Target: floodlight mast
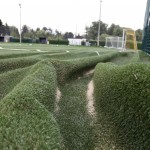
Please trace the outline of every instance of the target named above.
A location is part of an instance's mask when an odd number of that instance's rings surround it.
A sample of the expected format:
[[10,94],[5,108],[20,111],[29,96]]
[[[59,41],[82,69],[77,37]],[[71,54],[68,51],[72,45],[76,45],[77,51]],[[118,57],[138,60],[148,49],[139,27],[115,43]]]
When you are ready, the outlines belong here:
[[21,4],[19,4],[20,10],[20,45],[22,43],[22,39],[21,34],[22,30],[21,29]]
[[100,28],[101,16],[101,6],[102,0],[100,0],[100,8],[99,15],[99,19],[98,32],[97,45],[97,46],[101,45],[99,44],[100,36]]

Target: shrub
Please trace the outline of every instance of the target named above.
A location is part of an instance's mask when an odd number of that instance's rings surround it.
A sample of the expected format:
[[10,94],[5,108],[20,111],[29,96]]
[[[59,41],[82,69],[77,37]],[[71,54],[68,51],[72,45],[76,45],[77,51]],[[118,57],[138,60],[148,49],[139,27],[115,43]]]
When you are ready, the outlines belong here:
[[85,46],[86,44],[85,40],[84,42],[83,40],[81,43],[82,46]]
[[105,41],[100,41],[100,46],[104,47],[105,45]]
[[[89,42],[91,46],[97,46],[97,41],[95,40],[90,40]],[[99,41],[100,46],[104,47],[105,45],[105,41]]]
[[137,42],[137,46],[138,50],[142,50],[142,42]]
[[[32,38],[23,38],[22,41],[22,43],[32,43]],[[19,43],[20,41],[20,39],[18,38],[10,38],[10,42],[15,42]]]
[[65,40],[49,40],[50,45],[51,44],[64,45],[68,45],[69,43],[69,41]]
[[91,46],[96,46],[97,45],[97,41],[93,40],[90,40],[89,42]]
[[[150,72],[150,64],[141,64],[137,63],[135,64],[131,64],[123,66],[117,66],[110,64],[98,64],[96,67],[94,77],[95,91],[96,107],[99,117],[102,116],[102,118],[108,121],[108,124],[111,124],[111,129],[110,129],[114,136],[113,138],[120,144],[128,149],[134,149],[132,150],[141,149],[149,149],[150,130],[149,127],[150,115],[149,117],[150,111],[150,80],[149,76]],[[117,140],[117,137],[120,137],[120,140]],[[103,120],[98,120],[101,121]]]
[[23,38],[22,41],[24,43],[32,43],[32,38]]
[[10,42],[15,42],[19,43],[20,41],[20,39],[18,38],[10,38]]

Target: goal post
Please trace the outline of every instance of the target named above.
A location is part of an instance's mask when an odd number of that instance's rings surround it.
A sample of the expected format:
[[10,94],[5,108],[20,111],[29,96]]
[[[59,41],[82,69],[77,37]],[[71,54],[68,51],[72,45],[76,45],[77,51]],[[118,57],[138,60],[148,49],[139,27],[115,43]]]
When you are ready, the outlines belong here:
[[120,49],[122,48],[122,37],[117,37],[119,36],[115,37],[106,37],[105,47],[111,48],[115,48]]
[[105,47],[112,48],[121,49],[123,50],[128,49],[132,49],[137,50],[137,44],[135,31],[131,29],[123,29],[123,36],[121,37],[116,36],[114,37],[106,37],[105,46]]
[[137,46],[136,35],[135,31],[131,29],[125,29],[122,31],[126,34],[124,34],[125,38],[125,48],[128,49],[132,49],[137,50]]

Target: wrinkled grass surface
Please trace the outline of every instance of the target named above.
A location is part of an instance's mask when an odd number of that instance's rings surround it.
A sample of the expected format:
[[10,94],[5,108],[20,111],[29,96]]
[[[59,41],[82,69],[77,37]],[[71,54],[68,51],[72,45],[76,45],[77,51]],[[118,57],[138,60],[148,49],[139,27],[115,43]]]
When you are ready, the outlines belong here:
[[150,64],[135,63],[133,64],[125,65],[121,66],[117,66],[113,64],[98,64],[96,68],[94,78],[95,88],[95,92],[96,106],[98,114],[100,120],[106,121],[109,125],[113,139],[122,146],[123,146],[127,149],[149,149],[150,130],[148,126],[150,118],[149,116],[150,112],[149,110],[150,106],[150,77],[149,79],[150,71]]
[[[131,51],[119,52],[118,50],[92,47],[59,46],[51,45],[35,44],[31,45],[27,44],[4,44],[0,43],[0,68],[0,142],[0,149],[48,149],[52,150],[56,149],[69,150],[105,150],[118,149],[122,150],[137,149],[143,149],[147,148],[150,131],[148,127],[149,115],[149,104],[148,99],[150,99],[149,86],[149,65],[150,57],[146,54],[140,51]],[[92,118],[89,114],[87,108],[87,100],[86,95],[88,83],[94,78],[95,88],[95,96],[94,107],[96,107],[96,118]],[[56,89],[59,87],[61,94],[60,100],[57,104],[60,109],[54,112],[56,105]],[[94,74],[84,75],[85,72],[95,68],[96,67]]]

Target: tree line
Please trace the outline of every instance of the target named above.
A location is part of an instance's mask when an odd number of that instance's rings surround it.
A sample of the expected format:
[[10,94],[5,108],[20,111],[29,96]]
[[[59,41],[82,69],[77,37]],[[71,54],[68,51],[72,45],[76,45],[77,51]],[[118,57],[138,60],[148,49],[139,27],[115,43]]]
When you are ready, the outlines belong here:
[[[86,26],[85,29],[85,34],[81,35],[80,34],[76,35],[75,35],[71,32],[67,31],[69,32],[62,33],[62,32],[57,30],[53,31],[50,27],[44,27],[40,29],[40,28],[35,29],[35,30],[26,25],[23,25],[22,30],[22,38],[29,38],[36,39],[40,37],[45,37],[49,39],[50,40],[65,40],[69,38],[85,38],[89,40],[97,40],[98,28],[99,21],[95,21],[93,22],[92,22],[90,26]],[[101,41],[105,41],[105,38],[108,36],[122,36],[124,27],[120,27],[120,26],[113,23],[109,28],[108,25],[108,24],[101,21],[100,24],[100,39]],[[17,28],[14,26],[10,26],[6,23],[7,24],[3,24],[2,20],[0,18],[0,36],[2,36],[7,35],[12,36],[15,38],[19,38],[19,33],[18,28]],[[142,41],[142,32],[144,32],[140,29],[139,29],[135,31],[136,33],[136,35],[137,41]]]
[[[75,35],[71,32],[67,32],[63,34],[62,35],[61,31],[56,30],[54,31],[50,28],[44,27],[40,29],[40,28],[35,29],[35,30],[26,25],[23,25],[22,28],[22,33],[21,31],[22,38],[29,38],[36,39],[40,37],[45,37],[49,39],[50,40],[62,40],[70,38],[73,38],[74,36]],[[17,28],[14,26],[10,26],[6,23],[7,24],[3,24],[2,20],[0,18],[0,36],[4,36],[6,35],[13,36],[15,38],[19,38],[19,32],[18,28]]]
[[[112,23],[109,28],[108,26],[109,25],[101,21],[100,24],[100,39],[101,41],[105,41],[105,38],[109,36],[119,36],[121,37],[123,33],[123,29],[127,28],[125,27],[120,27],[120,26],[113,23]],[[86,29],[86,35],[87,39],[90,39],[97,40],[98,28],[99,22],[97,21],[93,22],[92,22],[91,26],[88,27],[88,26],[84,29]],[[134,32],[136,33],[136,37],[137,41],[142,41],[142,36],[143,30],[139,29],[138,29]]]

